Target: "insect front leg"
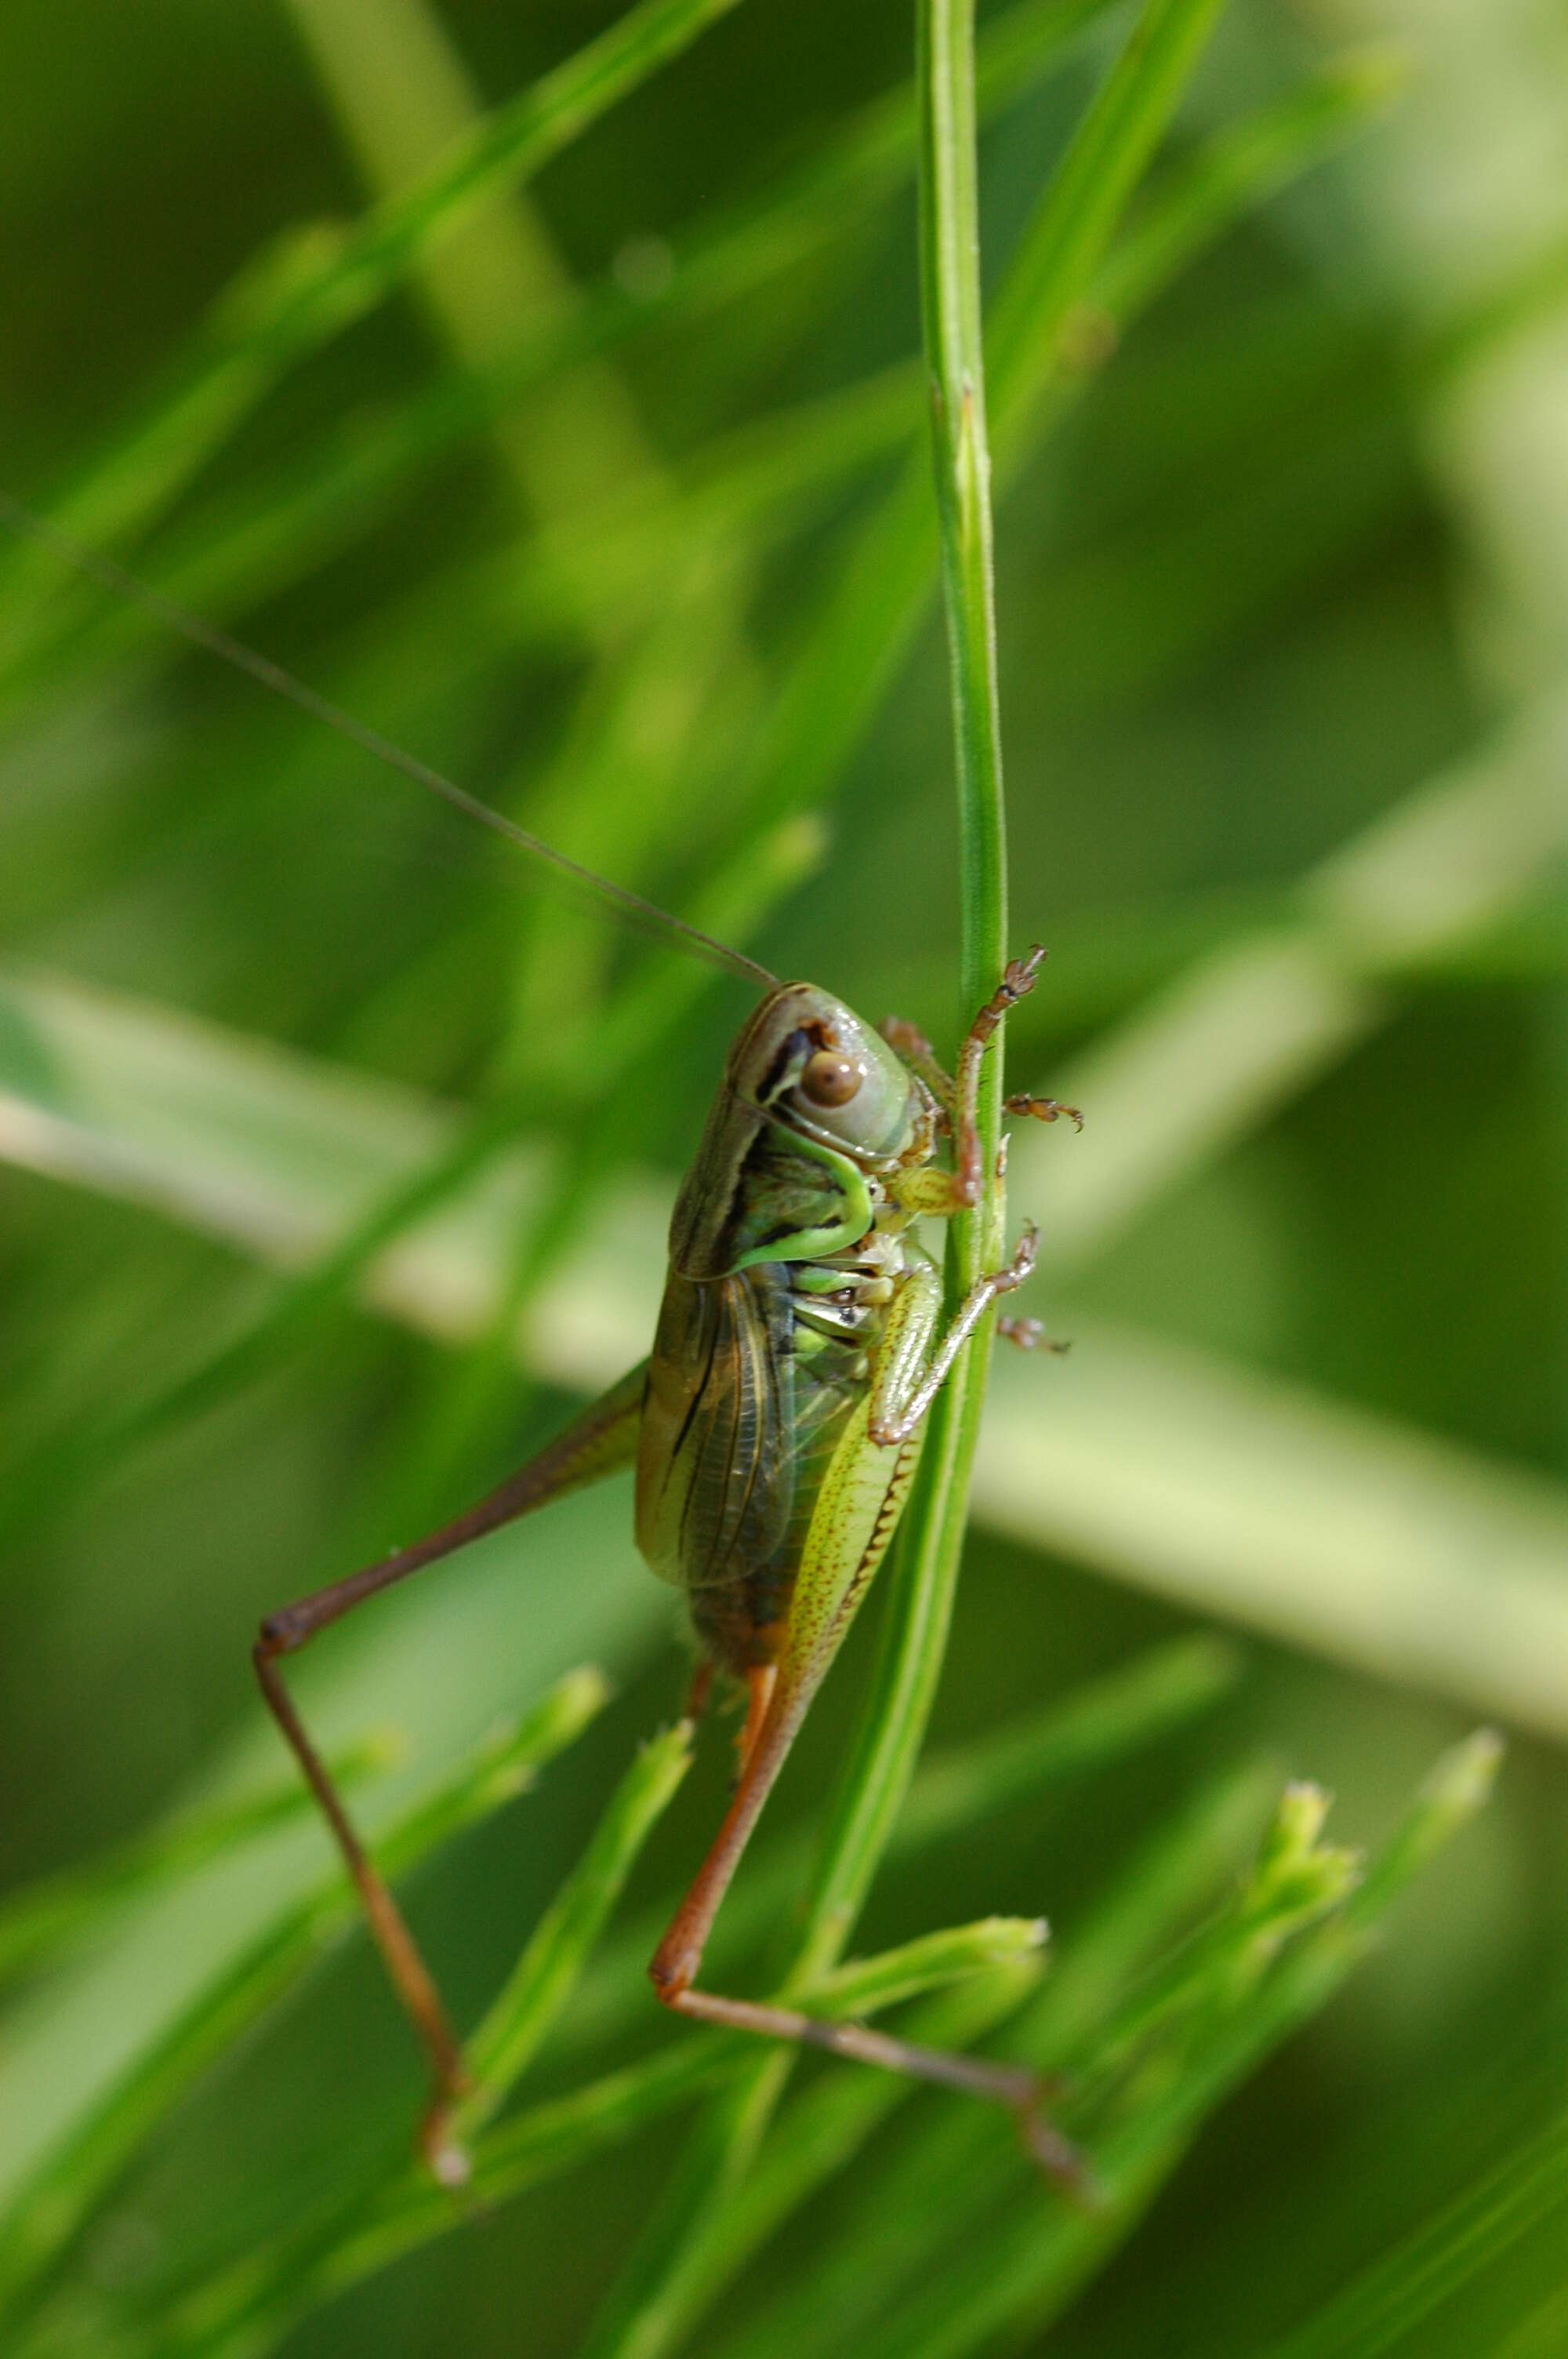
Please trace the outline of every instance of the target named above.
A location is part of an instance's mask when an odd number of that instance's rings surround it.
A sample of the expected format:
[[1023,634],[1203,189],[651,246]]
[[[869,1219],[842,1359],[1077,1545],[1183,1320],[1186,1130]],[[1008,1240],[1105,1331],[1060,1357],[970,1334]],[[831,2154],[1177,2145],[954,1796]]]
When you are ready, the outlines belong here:
[[[1033,992],[1046,954],[1043,946],[1035,944],[1024,960],[1009,962],[995,994],[976,1015],[960,1049],[956,1074],[952,1116],[955,1175],[963,1206],[971,1207],[979,1202],[985,1186],[980,1143],[976,1120],[979,1078],[985,1052],[1005,1015]],[[1015,1095],[1006,1101],[1007,1110],[1051,1122],[1065,1114],[1082,1130],[1082,1115],[1076,1108],[1048,1099]]]
[[[978,1013],[960,1049],[955,1076],[950,1079],[937,1063],[930,1043],[912,1026],[892,1017],[881,1027],[889,1043],[925,1083],[946,1117],[953,1142],[953,1169],[949,1174],[926,1169],[906,1174],[897,1185],[899,1199],[910,1210],[941,1216],[978,1205],[985,1190],[983,1158],[976,1120],[979,1077],[985,1052],[1004,1016],[1032,992],[1046,952],[1036,944],[1024,960],[1010,962],[996,992]],[[1006,1112],[1051,1122],[1065,1114],[1081,1130],[1082,1115],[1076,1108],[1053,1099],[1020,1094],[1005,1099]]]
[[443,2001],[401,1911],[356,1832],[341,1795],[293,1703],[279,1664],[362,1603],[500,1527],[630,1461],[637,1448],[645,1370],[640,1365],[503,1484],[470,1510],[413,1545],[286,1607],[264,1620],[252,1654],[264,1697],[323,1811],[360,1895],[370,1928],[395,1989],[429,2055],[434,2090],[420,2127],[419,2145],[437,2178],[459,2185],[467,2175],[466,2158],[449,2136],[449,2114],[466,2087],[460,2049]]

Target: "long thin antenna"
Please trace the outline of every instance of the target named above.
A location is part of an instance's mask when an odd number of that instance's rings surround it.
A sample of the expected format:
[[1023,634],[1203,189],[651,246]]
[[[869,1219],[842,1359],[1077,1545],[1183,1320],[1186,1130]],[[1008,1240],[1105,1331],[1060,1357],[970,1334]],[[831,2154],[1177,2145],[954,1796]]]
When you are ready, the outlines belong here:
[[638,924],[674,938],[692,955],[766,989],[773,988],[778,979],[758,962],[729,947],[642,897],[597,875],[538,838],[451,779],[330,701],[293,674],[26,507],[0,489],[0,524],[49,550],[62,562],[149,614],[167,627],[344,735],[368,754],[579,886],[616,906]]

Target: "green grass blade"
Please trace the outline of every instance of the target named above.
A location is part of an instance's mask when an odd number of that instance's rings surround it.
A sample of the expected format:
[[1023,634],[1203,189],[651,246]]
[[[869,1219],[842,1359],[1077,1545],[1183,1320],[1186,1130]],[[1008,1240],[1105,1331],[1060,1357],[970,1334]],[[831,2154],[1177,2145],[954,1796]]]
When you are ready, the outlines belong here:
[[[958,2237],[974,2233],[989,2205],[998,2171],[1018,2168],[1006,2136],[980,2108],[925,2107],[873,2181],[842,2180],[836,2235],[807,2272],[761,2317],[732,2321],[717,2344],[715,2359],[782,2359],[809,2344],[828,2359],[854,2351],[908,2282],[929,2264],[933,2223],[953,2223]],[[1006,2043],[1011,2053],[1054,2072],[1079,2049],[1153,1958],[1235,1875],[1271,1804],[1271,1779],[1257,1766],[1203,1788],[1131,1860],[1063,1952]],[[915,2093],[880,2075],[836,2075],[795,2102],[790,2117],[804,2114],[823,2151],[824,2169],[809,2182],[791,2173],[794,2138],[771,2141],[728,2213],[741,2234],[743,2257],[784,2215],[784,2190],[800,2201],[834,2169],[841,2171],[889,2110],[909,2105]],[[715,2236],[701,2291],[710,2300],[729,2279],[729,2245]]]
[[1035,1960],[1048,1938],[1044,1920],[995,1917],[919,1937],[870,1961],[853,1960],[831,1968],[807,1987],[811,2009],[835,2017],[849,2017],[883,2008],[996,1968]]
[[[1155,1648],[1124,1669],[1076,1689],[1060,1701],[973,1743],[946,1750],[921,1763],[892,1837],[890,1858],[906,1858],[961,1836],[1051,1788],[1081,1779],[1164,1737],[1233,1692],[1243,1669],[1238,1650],[1207,1637]],[[805,1830],[774,1835],[731,1895],[715,1933],[711,1954],[718,1973],[756,1954],[762,1935],[781,1920],[811,1874],[813,1846]],[[589,2049],[626,2030],[643,2002],[642,1975],[672,1912],[673,1899],[651,1909],[606,1948],[561,2034],[575,2048]],[[854,2086],[881,2086],[880,2075],[834,2075]]]
[[[1485,1800],[1497,1748],[1483,1740],[1441,1765],[1412,1812],[1357,1892],[1336,1908],[1334,1890],[1343,1890],[1344,1867],[1332,1859],[1323,1864],[1317,1900],[1331,1910],[1326,1924],[1298,1938],[1271,1967],[1263,1938],[1271,1912],[1270,1882],[1283,1925],[1297,1924],[1307,1896],[1299,1881],[1278,1884],[1279,1855],[1266,1848],[1260,1874],[1232,1911],[1232,1941],[1216,1940],[1210,2016],[1199,2009],[1191,2055],[1169,2088],[1134,2108],[1129,2121],[1095,2147],[1093,2164],[1102,2200],[1090,2211],[1044,2206],[1037,2190],[1018,2198],[984,2239],[926,2278],[918,2303],[893,2307],[859,2346],[871,2359],[963,2359],[1003,2338],[1017,2341],[1043,2332],[1136,2223],[1211,2111],[1235,2083],[1323,2006],[1358,1962],[1393,1897]],[[1292,1842],[1292,1865],[1312,1882],[1312,1852]]]
[[1298,176],[1304,163],[1330,154],[1344,139],[1366,127],[1403,94],[1411,71],[1406,53],[1391,47],[1353,50],[1332,60],[1269,107],[1212,136],[1152,190],[1137,221],[1108,256],[1097,280],[1092,302],[1107,310],[1113,323],[1140,308],[1151,288],[1170,281],[1236,219]]
[[[974,201],[972,22],[967,10],[921,15],[923,287],[928,364],[943,406],[935,419],[935,458],[953,662],[963,860],[961,990],[971,1009],[995,987],[1006,952],[1005,864],[990,582],[989,510]],[[900,1538],[886,1636],[853,1753],[833,1808],[795,1973],[806,1981],[822,1973],[847,1936],[908,1786],[934,1695],[951,1609],[983,1391],[984,1359],[971,1353],[956,1370],[932,1414],[917,1483]],[[908,475],[861,543],[784,698],[784,731],[801,730],[794,753],[772,744],[773,795],[810,793],[813,777],[830,774],[879,698],[920,608],[929,549],[924,486]],[[788,2060],[768,2056],[704,2124],[589,2337],[589,2359],[656,2359],[688,2321],[677,2289],[689,2253],[702,2243],[756,2148],[783,2084]],[[1087,142],[1098,159],[1088,183],[1110,185],[1092,237],[1080,239],[1055,277],[1054,298],[1064,310],[1098,260],[1120,207],[1169,113],[1217,10],[1216,0],[1155,0],[1089,116],[1039,216],[1052,224],[1073,155]],[[1001,1206],[957,1223],[948,1288],[959,1292],[999,1248]],[[1000,1129],[1000,1070],[993,1059],[979,1110],[988,1169]],[[1040,347],[1034,342],[1014,361],[1008,397],[1023,414]],[[1026,234],[1022,269],[1028,275],[1039,227]],[[1097,136],[1108,110],[1120,127],[1116,136]],[[1145,49],[1152,59],[1146,87],[1138,61]]]
[[[221,2056],[360,1917],[357,1895],[337,1868],[307,1898],[287,1909],[208,1986],[166,2033],[44,2158],[10,2201],[0,2239],[0,2314],[12,2310],[52,2264],[144,2138],[208,2065]],[[390,1878],[404,1874],[453,1836],[524,1790],[537,1767],[573,1740],[608,1698],[597,1673],[574,1673],[390,1828],[373,1845],[378,1864]]]
[[[832,1865],[825,1868],[816,1904],[820,1923],[851,1919],[903,1797],[929,1707],[967,1509],[968,1467],[978,1439],[979,1398],[957,1372],[932,1414],[915,1497],[907,1512],[895,1574],[899,1602],[862,1725],[867,1751],[851,1764],[827,1841]],[[977,622],[969,609],[975,569],[986,569],[989,538],[979,548],[972,510],[983,484],[982,443],[973,424],[950,457],[968,479],[947,506],[951,534],[961,512],[971,515],[969,535],[953,559],[965,603],[954,663],[963,667],[969,685],[955,708],[957,730],[964,732],[975,712],[975,740],[959,753],[960,782],[969,779],[997,808],[968,821],[979,868],[965,925],[973,925],[982,897],[989,902],[986,938],[970,940],[963,979],[971,1011],[995,986],[1005,952],[1005,910],[1000,907],[1000,732],[994,717],[979,718],[992,698],[989,605]],[[1176,91],[1164,73],[1165,49],[1152,35],[1171,24],[1206,23],[1214,0],[1161,0],[1143,16],[1123,59],[1149,50],[1160,68],[1150,108],[1173,105]],[[962,1277],[1000,1251],[1000,1238],[967,1232]],[[993,1066],[987,1086],[996,1093],[981,1136],[994,1136],[1000,1113],[1000,1071]],[[1033,383],[1022,364],[1015,364],[1007,398],[1023,401]],[[1152,137],[1153,113],[1133,110],[1138,138]],[[1059,207],[1058,182],[1054,182],[1039,218],[1050,223]],[[1090,143],[1107,158],[1105,168],[1119,171],[1119,152],[1097,138]],[[890,1756],[873,1766],[877,1730],[889,1741]],[[1116,90],[1118,113],[1127,105],[1118,71],[1106,88]],[[1086,273],[1098,251],[1087,245],[1076,250]],[[1085,119],[1091,124],[1108,103],[1103,91]],[[1065,305],[1070,283],[1064,276],[1057,281],[1057,299]],[[1026,250],[1042,232],[1026,233]]]
[[[1008,955],[1006,835],[996,642],[993,538],[981,313],[973,8],[962,0],[932,0],[918,9],[916,75],[921,111],[920,171],[922,307],[953,713],[960,854],[960,1022],[991,996]],[[971,1283],[1005,1233],[1005,1200],[999,1198],[994,1218],[957,1223],[955,1271],[960,1292]],[[1001,1050],[1000,1035],[976,1110],[985,1169],[994,1162],[1000,1122]],[[971,1363],[968,1354],[954,1375],[963,1391]],[[973,1365],[980,1364],[984,1344],[976,1344]]]
[[1568,2114],[1561,2114],[1461,2193],[1440,2212],[1355,2281],[1311,2321],[1271,2349],[1267,2359],[1371,2359],[1406,2342],[1479,2271],[1492,2267],[1513,2246],[1568,2205]]
[[1022,241],[992,313],[990,337],[999,469],[1015,466],[1030,438],[1031,408],[1044,378],[1040,352],[1054,343],[1072,304],[1087,288],[1129,200],[1165,130],[1221,13],[1223,0],[1147,7],[1054,177],[1051,198]]
[[569,1997],[641,1850],[690,1767],[693,1727],[684,1721],[641,1749],[599,1821],[589,1846],[540,1921],[512,1973],[465,2049],[465,2061],[474,2085],[454,2115],[454,2131],[462,2139],[490,2119],[521,2075]]
[[[54,1962],[62,1951],[94,1935],[118,1908],[175,1884],[208,1863],[311,1812],[317,1806],[302,1779],[295,1776],[251,1797],[182,1811],[96,1860],[21,1886],[0,1900],[0,1987]],[[348,1791],[395,1760],[399,1747],[391,1735],[372,1740],[330,1758],[328,1770],[335,1785]]]
[[[389,2184],[324,2215],[185,2299],[165,2347],[187,2359],[230,2359],[264,2352],[317,2307],[404,2255],[463,2225],[465,2212],[421,2170],[404,2167]],[[609,2142],[626,2138],[655,2118],[737,2074],[750,2046],[735,2036],[683,2038],[644,2062],[528,2109],[478,2139],[472,2153],[471,2192],[488,2204],[512,2199],[540,2180],[572,2168]],[[987,1993],[976,2019],[994,2020],[1000,2006],[1015,2006],[1034,1981],[1041,1928],[1031,1920],[991,1919],[941,1933],[863,1961],[825,1979],[818,1995],[827,2015],[872,2014],[925,1991],[957,1984]]]
[[[50,510],[53,522],[90,545],[111,543],[144,525],[179,490],[290,364],[372,310],[443,238],[457,233],[496,195],[523,182],[730,9],[737,0],[640,0],[594,40],[475,125],[415,186],[377,207],[326,246],[296,245],[287,265],[217,311],[206,353],[191,367],[187,383],[165,399]],[[36,646],[53,583],[34,552],[16,554],[0,586],[0,644],[12,658]]]

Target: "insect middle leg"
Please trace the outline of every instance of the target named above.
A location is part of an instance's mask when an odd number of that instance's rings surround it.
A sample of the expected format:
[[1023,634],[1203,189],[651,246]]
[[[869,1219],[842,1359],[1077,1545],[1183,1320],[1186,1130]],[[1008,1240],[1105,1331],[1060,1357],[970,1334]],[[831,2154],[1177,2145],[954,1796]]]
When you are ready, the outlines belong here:
[[425,1538],[266,1617],[252,1653],[263,1695],[323,1811],[359,1893],[392,1984],[429,2056],[434,2086],[418,2134],[420,2147],[438,2179],[457,2185],[466,2177],[466,2160],[449,2135],[449,2114],[466,2087],[460,2049],[438,1988],[400,1909],[357,1833],[336,1786],[294,1705],[279,1664],[362,1603],[502,1526],[626,1462],[635,1452],[644,1372],[640,1366],[485,1500]]
[[[869,1435],[874,1444],[883,1449],[904,1442],[919,1430],[958,1354],[986,1314],[1000,1298],[1023,1285],[1034,1270],[1039,1234],[1033,1222],[1027,1222],[1011,1259],[1000,1269],[983,1275],[968,1293],[939,1341],[925,1352],[913,1370],[892,1353],[883,1353],[874,1373],[871,1393]],[[929,1283],[939,1303],[941,1285],[933,1269]]]

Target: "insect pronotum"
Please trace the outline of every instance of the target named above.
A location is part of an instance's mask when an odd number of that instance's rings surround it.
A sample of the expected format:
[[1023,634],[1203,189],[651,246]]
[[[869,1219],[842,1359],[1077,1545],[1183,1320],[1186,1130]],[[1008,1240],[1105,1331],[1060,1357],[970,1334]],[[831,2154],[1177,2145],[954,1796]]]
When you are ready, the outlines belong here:
[[[438,2178],[458,2184],[468,2167],[450,2124],[465,2085],[460,2049],[435,1982],[291,1700],[282,1663],[358,1605],[480,1537],[621,1466],[635,1464],[635,1540],[654,1573],[684,1590],[703,1660],[687,1709],[699,1712],[715,1673],[747,1690],[738,1781],[724,1821],[650,1962],[650,1978],[662,2003],[688,2017],[815,2047],[1004,2104],[1044,2167],[1071,2178],[1075,2158],[1042,2112],[1040,2085],[1027,2070],[912,2045],[868,2027],[708,1991],[697,1983],[707,1939],[748,1841],[809,1706],[892,1540],[918,1463],[926,1416],[960,1349],[999,1299],[1024,1283],[1035,1263],[1033,1227],[944,1322],[940,1276],[911,1224],[977,1206],[999,1177],[985,1169],[975,1117],[981,1063],[1004,1014],[1033,988],[1042,951],[1011,963],[963,1039],[950,1077],[914,1027],[892,1019],[876,1030],[823,988],[787,981],[564,857],[261,657],[1,495],[0,519],[362,745],[369,752],[687,951],[755,983],[764,994],[731,1047],[706,1127],[673,1214],[665,1288],[651,1353],[489,1496],[419,1541],[267,1616],[253,1648],[259,1684],[337,1839],[394,1985],[428,2053],[433,2084],[418,2142]],[[1051,1121],[1076,1111],[1046,1098],[1008,1098],[1008,1112]],[[1026,1347],[1043,1340],[1037,1321],[1000,1319],[999,1330]]]

